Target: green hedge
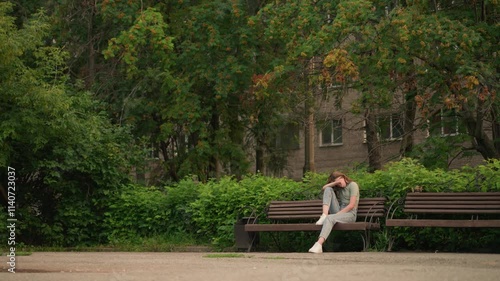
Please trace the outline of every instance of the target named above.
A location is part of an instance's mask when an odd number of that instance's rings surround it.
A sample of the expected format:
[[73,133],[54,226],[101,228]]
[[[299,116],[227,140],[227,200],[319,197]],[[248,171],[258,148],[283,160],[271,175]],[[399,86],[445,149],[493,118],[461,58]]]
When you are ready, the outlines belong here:
[[[273,178],[260,175],[253,175],[245,177],[239,181],[231,177],[200,183],[188,178],[175,185],[169,186],[162,189],[131,186],[124,189],[112,200],[106,215],[106,228],[111,242],[126,238],[176,235],[180,233],[196,237],[201,242],[207,242],[221,248],[234,246],[234,224],[241,217],[250,215],[253,211],[262,215],[269,200],[299,200],[321,198],[321,187],[326,181],[328,174],[309,173],[299,182],[284,178]],[[359,183],[362,197],[384,196],[388,198],[388,206],[408,192],[418,188],[428,191],[440,192],[445,191],[500,191],[499,161],[491,161],[475,168],[465,167],[459,170],[448,171],[427,169],[414,160],[405,159],[386,165],[384,169],[371,174],[363,171],[346,171],[352,178]],[[411,250],[476,251],[497,247],[499,232],[491,229],[451,229],[431,228],[423,229],[397,228],[389,234],[386,230],[374,234],[374,250],[386,250],[390,237],[394,239],[393,250],[407,249]],[[316,239],[317,233],[282,233],[280,237],[282,250],[303,251]],[[352,232],[338,233],[334,232],[329,247],[336,250],[361,250],[361,239]],[[278,250],[267,233],[262,233],[260,246],[262,250]],[[265,217],[261,216],[261,222],[265,223]],[[336,243],[346,241],[350,243]],[[350,247],[344,245],[355,245]]]

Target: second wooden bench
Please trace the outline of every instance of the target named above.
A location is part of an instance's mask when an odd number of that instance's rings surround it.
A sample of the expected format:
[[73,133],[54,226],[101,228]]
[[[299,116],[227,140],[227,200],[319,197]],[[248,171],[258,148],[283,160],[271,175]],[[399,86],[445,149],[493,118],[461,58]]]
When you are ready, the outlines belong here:
[[[387,214],[386,225],[388,227],[402,226],[409,227],[500,227],[500,192],[448,192],[444,193],[432,192],[416,192],[407,194],[404,200],[403,208],[404,218],[394,218],[394,215],[401,206],[396,205],[392,206]],[[461,219],[455,216],[461,214]],[[495,216],[495,218],[490,217]]]
[[[385,225],[388,229],[395,227],[434,227],[457,228],[500,228],[500,192],[416,192],[414,193],[408,193],[404,198],[404,202],[394,202],[388,210]],[[387,250],[391,250],[393,241],[391,237]]]

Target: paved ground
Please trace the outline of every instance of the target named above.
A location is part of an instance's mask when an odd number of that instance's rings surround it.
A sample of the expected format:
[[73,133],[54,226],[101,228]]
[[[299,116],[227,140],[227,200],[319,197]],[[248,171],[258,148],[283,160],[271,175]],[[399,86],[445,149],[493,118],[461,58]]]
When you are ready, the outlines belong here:
[[359,253],[326,253],[317,255],[306,253],[238,253],[239,257],[227,257],[227,253],[133,253],[113,252],[95,253],[79,252],[49,253],[42,252],[16,258],[16,274],[8,273],[7,256],[1,256],[2,266],[0,280],[53,281],[95,281],[170,280],[236,281],[281,280],[291,281],[308,280],[347,280],[351,281],[362,280],[366,281],[373,280],[403,281],[420,280],[430,281],[435,280],[444,281],[449,280],[496,281],[500,280],[500,255],[488,254],[417,253],[377,253],[373,252]]

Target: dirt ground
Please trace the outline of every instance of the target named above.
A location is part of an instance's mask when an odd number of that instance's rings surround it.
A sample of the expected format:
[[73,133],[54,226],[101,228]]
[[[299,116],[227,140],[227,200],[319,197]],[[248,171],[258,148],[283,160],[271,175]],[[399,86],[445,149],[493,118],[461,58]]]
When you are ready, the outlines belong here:
[[8,272],[9,264],[6,256],[1,256],[2,266],[0,280],[53,281],[87,281],[94,280],[98,281],[167,280],[212,280],[216,281],[284,280],[288,281],[311,280],[342,280],[357,281],[383,280],[394,281],[409,280],[442,281],[451,280],[496,281],[500,280],[500,255],[490,254],[421,253],[401,253],[367,252],[310,254],[306,253],[238,253],[231,257],[226,253],[145,253],[112,252],[36,252],[29,256],[16,257],[16,274]]

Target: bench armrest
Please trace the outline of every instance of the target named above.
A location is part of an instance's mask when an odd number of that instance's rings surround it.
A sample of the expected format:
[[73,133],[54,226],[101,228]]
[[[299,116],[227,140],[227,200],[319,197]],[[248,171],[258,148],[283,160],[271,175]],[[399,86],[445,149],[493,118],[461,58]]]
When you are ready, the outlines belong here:
[[404,204],[405,198],[405,196],[403,196],[393,202],[389,207],[386,214],[386,220],[391,219],[393,219],[395,213],[400,209],[401,209]]

